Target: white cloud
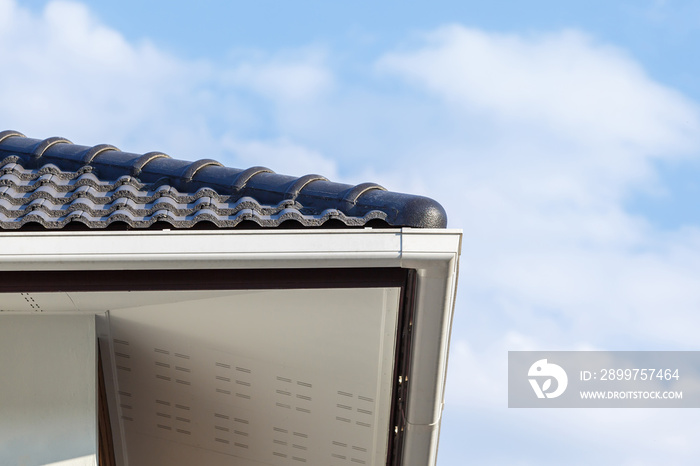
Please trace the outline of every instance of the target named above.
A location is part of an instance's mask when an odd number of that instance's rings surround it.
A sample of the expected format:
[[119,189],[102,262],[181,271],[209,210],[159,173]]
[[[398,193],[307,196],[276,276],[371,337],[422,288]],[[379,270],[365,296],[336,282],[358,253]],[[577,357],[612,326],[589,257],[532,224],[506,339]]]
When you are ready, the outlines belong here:
[[312,173],[321,175],[331,180],[337,181],[339,177],[336,164],[319,153],[285,139],[269,141],[238,141],[226,136],[221,143],[224,150],[231,153],[242,166],[264,166],[271,169],[277,173],[288,175],[299,176]]
[[537,36],[501,35],[450,25],[426,36],[423,43],[379,58],[377,67],[387,79],[401,79],[434,100],[438,122],[448,131],[407,127],[405,147],[416,141],[421,150],[431,148],[428,165],[423,153],[409,151],[404,163],[409,174],[420,173],[426,190],[445,203],[453,225],[466,228],[459,309],[469,314],[465,317],[457,316],[457,331],[476,338],[472,351],[488,359],[483,342],[496,340],[513,331],[546,347],[600,347],[689,348],[696,342],[691,329],[700,323],[694,311],[700,302],[700,292],[690,284],[700,278],[700,270],[689,257],[697,258],[698,231],[691,229],[671,235],[656,231],[648,221],[625,212],[624,201],[636,191],[654,186],[657,162],[672,158],[693,156],[700,150],[700,121],[696,104],[649,78],[637,63],[618,49],[597,43],[583,34],[569,31]]
[[650,152],[687,147],[687,140],[696,128],[697,112],[687,104],[681,95],[650,80],[640,66],[620,50],[610,46],[598,44],[590,37],[576,31],[526,36],[511,34],[491,34],[458,26],[442,28],[428,35],[418,50],[385,55],[379,63],[380,69],[406,76],[443,98],[446,102],[483,117],[522,125],[548,127],[553,132],[583,145],[604,142]]
[[253,136],[258,132],[269,133],[269,126],[274,126],[274,105],[306,105],[332,87],[332,76],[324,66],[322,52],[312,49],[273,54],[260,53],[217,63],[205,60],[186,60],[159,49],[146,39],[134,44],[95,17],[86,5],[74,1],[56,0],[48,2],[40,14],[34,14],[12,0],[0,0],[0,56],[5,71],[0,76],[0,126],[19,130],[31,137],[65,136],[81,144],[113,143],[125,150],[136,152],[160,150],[185,158],[215,158],[223,155],[222,142],[224,136],[238,140],[259,139]]
[[0,29],[1,57],[6,71],[0,77],[0,101],[3,126],[18,129],[32,136],[41,137],[63,133],[84,142],[111,136],[112,140],[123,140],[144,126],[155,127],[159,120],[174,124],[178,123],[164,113],[200,72],[195,64],[186,64],[156,49],[147,42],[137,45],[129,44],[119,33],[100,24],[84,5],[72,2],[56,1],[48,3],[40,16],[33,15],[10,0],[1,0],[6,20]]
[[310,49],[293,53],[280,54],[271,57],[267,56],[248,57],[225,72],[222,79],[224,83],[252,90],[264,98],[276,103],[282,103],[286,104],[307,102],[321,97],[333,89],[333,76],[324,65],[325,58],[323,53],[317,50]]
[[[424,44],[412,50],[388,54],[379,60],[379,68],[439,97],[448,119],[457,119],[460,124],[433,144],[448,150],[431,152],[430,161],[439,169],[423,171],[423,180],[447,205],[455,225],[466,226],[463,282],[468,300],[471,293],[491,296],[496,301],[474,305],[501,308],[501,318],[491,330],[498,334],[517,322],[521,330],[551,342],[553,329],[571,344],[612,342],[615,337],[627,338],[624,329],[634,328],[635,344],[643,336],[656,344],[693,344],[692,333],[684,331],[689,321],[700,323],[692,311],[700,301],[700,293],[688,283],[700,277],[700,270],[671,251],[697,242],[698,232],[690,230],[671,238],[655,231],[649,223],[624,211],[624,202],[634,190],[654,183],[655,163],[669,157],[688,156],[700,148],[698,111],[694,103],[648,78],[638,65],[620,51],[597,43],[579,33],[569,32],[530,37],[494,34],[452,26],[428,35]],[[467,130],[478,124],[483,134],[474,142],[460,135],[459,126]],[[659,329],[659,308],[671,318]],[[698,256],[690,246],[683,253]],[[415,139],[429,136],[416,130]],[[603,321],[607,328],[595,330]]]

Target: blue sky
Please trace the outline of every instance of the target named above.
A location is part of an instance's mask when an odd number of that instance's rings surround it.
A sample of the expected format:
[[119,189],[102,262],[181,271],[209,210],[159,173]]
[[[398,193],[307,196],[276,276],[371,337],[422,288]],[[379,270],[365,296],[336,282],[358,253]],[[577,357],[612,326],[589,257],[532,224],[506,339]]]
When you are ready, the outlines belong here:
[[318,173],[345,182],[375,181],[390,189],[427,195],[440,201],[448,211],[451,227],[464,229],[464,241],[439,465],[564,464],[695,464],[700,451],[693,432],[699,418],[695,410],[512,410],[506,409],[506,351],[562,349],[697,350],[700,321],[700,202],[700,93],[699,74],[700,4],[691,1],[369,2],[165,2],[61,2],[0,0],[0,126],[38,138],[61,135],[81,144],[111,143],[131,152],[161,150],[181,159],[214,158],[233,166],[264,165],[286,174]]

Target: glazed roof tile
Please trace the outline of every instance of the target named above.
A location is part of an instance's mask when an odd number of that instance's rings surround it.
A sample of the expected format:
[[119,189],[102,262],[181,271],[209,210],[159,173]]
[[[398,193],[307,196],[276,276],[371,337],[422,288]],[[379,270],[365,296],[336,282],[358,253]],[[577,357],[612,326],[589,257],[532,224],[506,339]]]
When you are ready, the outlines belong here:
[[366,226],[444,228],[447,224],[444,210],[436,201],[420,196],[390,192],[372,182],[354,186],[331,182],[319,175],[292,177],[277,174],[264,167],[241,169],[229,168],[209,158],[193,162],[173,159],[160,152],[137,154],[123,152],[111,145],[78,146],[63,138],[31,139],[15,131],[0,132],[0,229],[11,230],[40,226],[47,229],[60,229],[81,224],[94,230],[111,227],[148,228],[166,224],[174,228],[191,228],[198,226],[229,228],[248,226],[273,227],[362,227]]

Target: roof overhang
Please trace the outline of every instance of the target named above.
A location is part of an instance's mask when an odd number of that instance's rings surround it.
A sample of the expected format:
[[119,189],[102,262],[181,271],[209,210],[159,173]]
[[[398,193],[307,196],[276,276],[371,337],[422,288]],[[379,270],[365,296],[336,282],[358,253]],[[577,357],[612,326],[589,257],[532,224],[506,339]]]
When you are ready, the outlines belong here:
[[455,298],[459,255],[461,246],[461,231],[440,229],[404,229],[325,230],[230,230],[199,231],[185,230],[98,232],[6,232],[2,234],[3,247],[0,251],[0,292],[17,291],[17,280],[24,280],[28,289],[33,285],[25,280],[47,273],[105,271],[250,270],[288,271],[294,269],[410,269],[415,277],[414,302],[408,363],[409,382],[402,380],[406,387],[400,461],[404,465],[434,465],[436,460],[439,430],[443,405],[450,332]]

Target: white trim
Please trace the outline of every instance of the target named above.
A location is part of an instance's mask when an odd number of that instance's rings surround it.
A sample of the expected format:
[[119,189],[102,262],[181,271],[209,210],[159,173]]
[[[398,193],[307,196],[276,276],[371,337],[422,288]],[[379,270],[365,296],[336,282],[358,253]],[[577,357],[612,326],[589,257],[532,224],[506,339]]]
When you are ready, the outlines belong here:
[[361,230],[211,231],[145,231],[77,233],[58,232],[16,233],[2,233],[3,248],[0,252],[0,270],[58,270],[131,268],[136,269],[159,269],[180,268],[173,263],[187,261],[190,268],[264,268],[308,267],[322,262],[325,266],[365,266],[358,263],[371,263],[375,266],[398,266],[403,258],[421,261],[433,259],[447,259],[459,251],[461,233],[455,230],[365,229]]

